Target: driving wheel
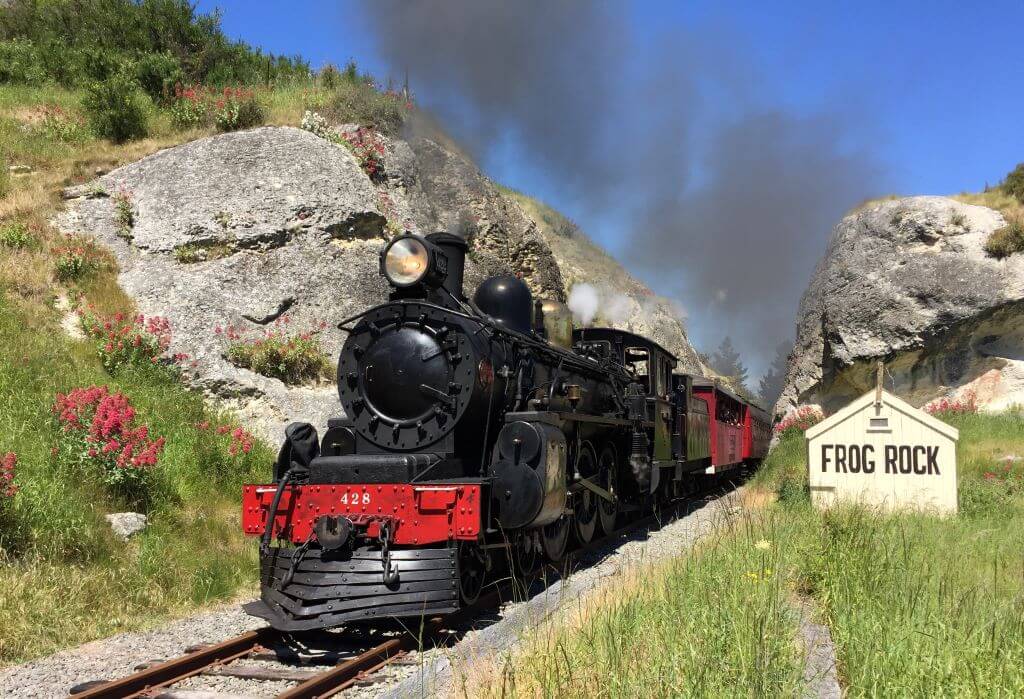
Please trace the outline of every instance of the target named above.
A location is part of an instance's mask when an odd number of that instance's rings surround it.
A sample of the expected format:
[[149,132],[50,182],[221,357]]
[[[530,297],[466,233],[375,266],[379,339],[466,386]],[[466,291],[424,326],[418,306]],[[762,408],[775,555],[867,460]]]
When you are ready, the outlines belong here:
[[605,534],[611,534],[615,529],[618,511],[617,488],[617,466],[614,448],[610,445],[606,445],[602,450],[598,462],[599,483],[604,489],[612,494],[616,499],[609,501],[604,498],[597,498],[597,509],[601,527]]

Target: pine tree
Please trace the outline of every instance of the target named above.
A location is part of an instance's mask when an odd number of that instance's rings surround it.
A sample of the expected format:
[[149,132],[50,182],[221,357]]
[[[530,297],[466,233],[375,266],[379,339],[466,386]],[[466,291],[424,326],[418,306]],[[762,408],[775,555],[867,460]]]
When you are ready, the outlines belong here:
[[714,371],[728,380],[739,393],[748,393],[746,383],[748,379],[748,371],[734,347],[730,337],[726,336],[717,349],[711,356],[709,364]]
[[759,384],[759,397],[764,409],[771,410],[781,394],[785,384],[785,380],[788,364],[790,345],[784,342],[777,346],[776,353],[771,365],[761,378]]

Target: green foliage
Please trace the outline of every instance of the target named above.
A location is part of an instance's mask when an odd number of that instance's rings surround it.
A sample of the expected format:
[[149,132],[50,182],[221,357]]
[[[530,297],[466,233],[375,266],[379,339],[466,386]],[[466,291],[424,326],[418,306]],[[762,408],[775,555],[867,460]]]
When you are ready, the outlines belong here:
[[223,97],[216,104],[214,111],[214,123],[219,131],[225,132],[255,127],[263,123],[266,117],[266,111],[255,94],[251,90],[225,88]]
[[251,340],[240,340],[232,343],[228,348],[227,355],[228,360],[237,365],[266,376],[279,379],[286,383],[295,384],[330,377],[334,368],[317,339],[308,334],[287,335],[277,331],[272,331],[262,338]]
[[206,100],[193,88],[187,88],[172,102],[170,109],[171,122],[178,129],[188,129],[201,127],[206,123],[209,111]]
[[42,84],[48,78],[36,46],[29,40],[16,38],[12,40],[0,41],[0,82],[33,85]]
[[1024,162],[1016,166],[1006,177],[1001,186],[1006,193],[1016,198],[1019,203],[1024,204]]
[[54,273],[57,280],[64,283],[84,280],[111,266],[108,257],[96,245],[92,239],[71,236],[66,236],[65,244],[51,249],[54,259]]
[[984,244],[985,252],[992,256],[1001,259],[1018,252],[1024,251],[1024,221],[1019,217],[1010,217],[1006,225],[992,232]]
[[[237,501],[242,483],[261,480],[274,454],[262,443],[234,438],[230,416],[217,414],[169,374],[127,366],[110,376],[103,368],[91,343],[69,341],[55,319],[43,314],[25,314],[0,293],[0,405],[0,453],[18,452],[17,493],[4,510],[0,542],[0,625],[4,629],[0,664],[14,662],[100,637],[149,625],[170,614],[183,614],[200,604],[229,599],[255,582],[256,546],[243,538],[237,524]],[[56,393],[94,384],[126,393],[137,412],[137,419],[167,439],[157,467],[151,471],[150,526],[126,545],[113,536],[103,514],[120,510],[117,498],[99,481],[66,479],[50,449],[61,446],[62,435],[53,423],[51,409]]]
[[327,90],[335,90],[341,82],[342,78],[342,74],[334,64],[328,63],[322,67],[317,76],[320,87]]
[[323,115],[334,123],[354,123],[373,128],[382,133],[395,134],[399,131],[409,107],[403,103],[399,96],[379,92],[373,87],[363,82],[350,82],[346,81],[341,83],[334,93],[329,96],[322,110]]
[[[172,60],[178,65],[185,81],[215,84],[309,81],[311,68],[303,59],[267,55],[245,43],[230,40],[221,30],[219,13],[199,14],[188,0],[51,0],[45,3],[34,0],[10,0],[0,17],[0,81],[36,84],[49,79],[71,87],[104,80],[126,67],[138,68],[140,83],[154,98],[163,93],[167,79],[176,79]],[[169,60],[152,56],[167,56]]]
[[30,247],[35,243],[35,239],[29,231],[28,227],[24,223],[13,221],[0,225],[0,245],[5,247],[18,249]]
[[64,110],[57,106],[47,106],[41,108],[42,120],[37,128],[38,132],[46,138],[50,140],[62,143],[80,143],[88,139],[91,135],[90,130],[80,116]]
[[168,53],[150,53],[142,56],[135,64],[135,73],[137,81],[144,91],[155,101],[161,101],[168,98],[173,92],[174,86],[184,80],[184,75],[179,60]]
[[104,81],[91,84],[88,89],[83,103],[93,129],[97,135],[118,143],[144,137],[148,132],[146,101],[133,80],[126,73],[118,73]]

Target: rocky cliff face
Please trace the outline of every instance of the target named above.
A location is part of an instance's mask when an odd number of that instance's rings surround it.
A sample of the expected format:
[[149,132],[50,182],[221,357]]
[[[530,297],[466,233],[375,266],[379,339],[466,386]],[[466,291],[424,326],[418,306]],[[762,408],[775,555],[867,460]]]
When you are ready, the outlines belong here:
[[[285,127],[269,127],[209,137],[168,149],[103,176],[98,181],[65,191],[69,203],[56,222],[63,231],[91,234],[113,249],[120,265],[120,284],[135,298],[142,313],[167,316],[174,331],[171,351],[190,354],[185,380],[230,407],[267,438],[276,442],[284,425],[295,418],[319,424],[342,411],[332,384],[293,387],[232,365],[224,357],[228,344],[226,330],[254,337],[285,317],[291,330],[314,332],[329,355],[336,356],[345,338],[335,327],[338,321],[386,299],[388,289],[378,274],[378,253],[396,229],[424,233],[447,229],[465,236],[471,244],[465,283],[469,292],[487,275],[509,271],[520,274],[537,296],[564,300],[566,292],[561,263],[533,220],[515,200],[505,195],[459,152],[427,137],[408,141],[382,137],[381,170],[371,179],[351,151],[305,130]],[[117,222],[118,196],[127,195],[134,216],[130,230]],[[692,352],[679,326],[675,344]]]
[[798,312],[797,339],[789,366],[785,390],[775,408],[777,416],[800,404],[816,403],[831,412],[875,385],[875,361],[882,358],[886,364],[885,386],[918,406],[937,398],[974,396],[983,409],[998,410],[1024,401],[1024,256],[1015,255],[1000,261],[987,256],[982,247],[991,232],[1005,224],[999,212],[941,197],[913,197],[871,204],[845,217],[835,228],[828,249],[802,299]]

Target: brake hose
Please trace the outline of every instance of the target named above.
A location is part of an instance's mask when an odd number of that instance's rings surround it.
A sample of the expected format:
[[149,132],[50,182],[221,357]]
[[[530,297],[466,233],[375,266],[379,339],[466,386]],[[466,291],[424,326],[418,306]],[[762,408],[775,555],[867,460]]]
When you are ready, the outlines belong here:
[[269,550],[277,511],[284,489],[293,476],[297,475],[306,470],[305,467],[299,465],[293,462],[291,466],[280,479],[269,509],[266,527],[261,540],[260,548],[261,554],[266,555]]

